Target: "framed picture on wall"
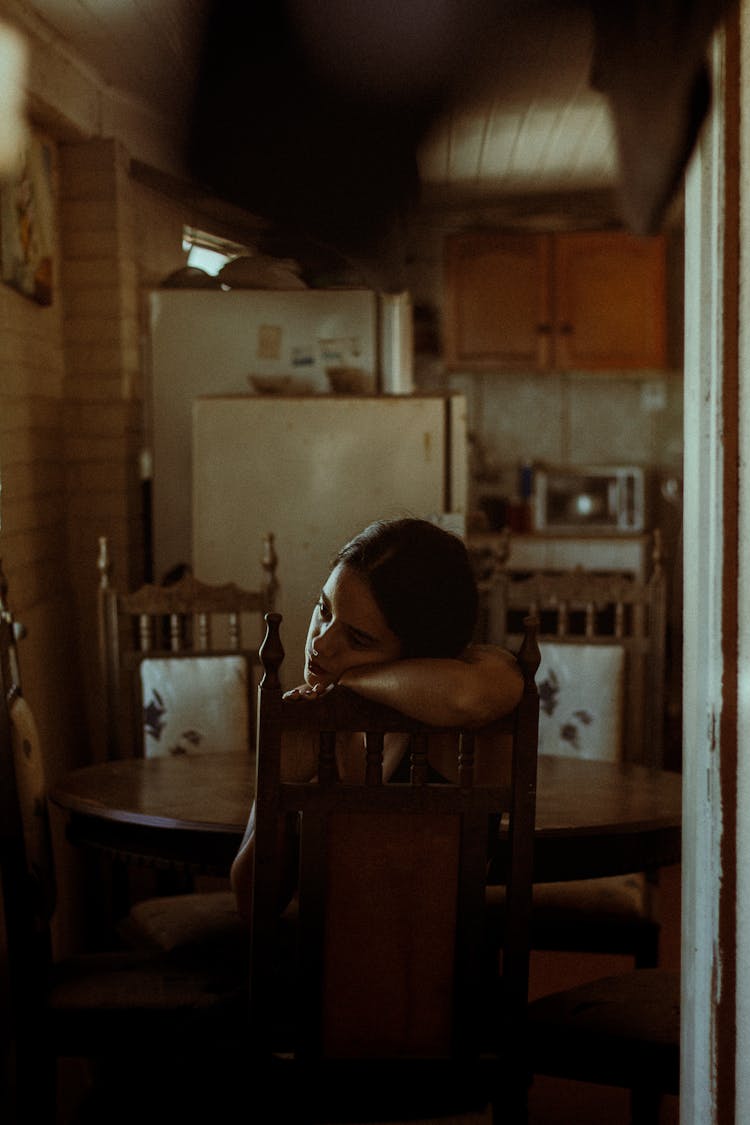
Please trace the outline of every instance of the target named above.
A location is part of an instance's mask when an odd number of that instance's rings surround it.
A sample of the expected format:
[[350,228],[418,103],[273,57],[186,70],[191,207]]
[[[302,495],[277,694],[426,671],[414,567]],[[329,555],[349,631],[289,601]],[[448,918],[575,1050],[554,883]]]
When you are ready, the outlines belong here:
[[42,305],[51,305],[53,296],[53,221],[52,146],[37,137],[29,139],[20,155],[17,171],[3,180],[0,189],[0,261],[2,272],[2,280]]

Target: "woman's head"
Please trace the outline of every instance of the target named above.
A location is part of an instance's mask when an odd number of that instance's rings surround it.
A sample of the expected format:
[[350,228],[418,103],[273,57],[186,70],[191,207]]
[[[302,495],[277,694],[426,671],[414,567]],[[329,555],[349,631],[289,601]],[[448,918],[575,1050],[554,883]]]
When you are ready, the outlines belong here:
[[458,537],[425,520],[405,518],[372,523],[342,548],[333,562],[351,569],[366,582],[389,627],[402,643],[402,657],[456,657],[472,639],[477,615],[477,588],[466,548]]
[[372,523],[339,551],[310,622],[306,656],[306,678],[326,682],[334,681],[348,668],[361,664],[413,657],[457,657],[471,640],[477,614],[477,590],[468,555],[461,540],[427,521],[409,518]]

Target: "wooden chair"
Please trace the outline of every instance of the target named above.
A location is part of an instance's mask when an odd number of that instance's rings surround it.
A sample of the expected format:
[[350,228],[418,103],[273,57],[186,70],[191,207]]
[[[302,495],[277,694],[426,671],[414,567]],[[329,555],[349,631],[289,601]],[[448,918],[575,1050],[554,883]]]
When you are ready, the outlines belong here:
[[[8,961],[9,1003],[7,1014],[13,1043],[12,1106],[0,1108],[2,1118],[25,1125],[56,1125],[57,1060],[81,1057],[101,1064],[108,1060],[122,1078],[116,1093],[92,1120],[159,1120],[172,1113],[180,1117],[180,1081],[191,1071],[191,1096],[196,1105],[202,1095],[197,1076],[211,1074],[212,1059],[220,1066],[222,1052],[247,1040],[247,967],[197,956],[170,956],[152,949],[83,953],[60,960],[53,955],[51,924],[55,910],[55,876],[48,821],[44,761],[34,717],[22,690],[14,622],[7,603],[7,583],[0,577],[0,872],[5,943]],[[151,1092],[144,1088],[143,1074],[157,1084]]]
[[[263,585],[257,590],[242,589],[231,583],[211,587],[187,572],[173,584],[146,585],[127,593],[112,583],[112,568],[107,537],[99,537],[98,576],[99,651],[105,708],[106,750],[108,758],[250,748],[255,727],[248,703],[254,696],[250,683],[251,670],[258,667],[257,651],[264,635],[263,615],[275,607],[277,559],[273,534],[264,535],[260,562],[264,573]],[[253,639],[244,640],[254,618]]]
[[[517,637],[517,622],[523,614],[532,613],[540,619],[541,666],[537,678],[540,696],[539,752],[588,757],[620,758],[654,767],[661,767],[665,716],[665,666],[666,598],[659,535],[655,535],[652,573],[645,583],[619,574],[594,574],[582,571],[514,576],[502,570],[491,576],[490,640],[512,647]],[[589,880],[535,885],[531,935],[532,948],[632,955],[637,968],[654,967],[659,960],[658,877],[656,871]]]
[[[259,666],[258,651],[265,630],[263,615],[274,606],[277,587],[274,535],[264,536],[260,561],[265,577],[259,590],[244,590],[233,584],[207,586],[188,572],[172,584],[146,585],[127,593],[112,583],[112,568],[106,536],[99,539],[98,573],[99,644],[105,708],[106,754],[111,758],[251,749],[254,733],[252,676]],[[129,874],[115,858],[113,864],[113,910],[122,940],[138,946],[148,943],[167,951],[198,947],[236,950],[245,940],[244,928],[237,915],[234,897],[227,887],[196,892],[190,874],[159,870],[153,894],[132,895]]]
[[[279,614],[268,614],[268,632],[261,651],[264,674],[260,685],[256,795],[257,817],[251,947],[251,1012],[258,1073],[267,1073],[280,1121],[379,1120],[444,1114],[454,1107],[484,1107],[492,1100],[503,1122],[523,1121],[527,1081],[523,1051],[528,978],[528,934],[534,829],[538,703],[534,675],[538,660],[533,621],[528,621],[519,655],[525,683],[523,699],[513,714],[483,732],[508,768],[505,784],[474,785],[476,731],[455,732],[458,784],[427,783],[427,739],[436,730],[338,687],[316,703],[282,698],[279,670],[283,658]],[[509,850],[505,939],[501,957],[486,943],[484,924],[488,842],[497,847],[497,825],[502,816]],[[319,759],[316,780],[304,783],[285,782],[280,775],[281,741],[286,732],[302,732],[315,740]],[[285,915],[279,913],[282,861],[278,825],[289,816],[299,827],[299,891]],[[341,732],[365,732],[362,784],[341,783],[337,778],[335,742]],[[410,781],[382,783],[383,739],[396,731],[410,736]]]
[[680,973],[667,968],[638,969],[591,981],[541,997],[530,1004],[528,1009],[529,1055],[533,1073],[601,1085],[612,1085],[631,1090],[631,1125],[659,1125],[662,1094],[679,1095],[680,1015]]

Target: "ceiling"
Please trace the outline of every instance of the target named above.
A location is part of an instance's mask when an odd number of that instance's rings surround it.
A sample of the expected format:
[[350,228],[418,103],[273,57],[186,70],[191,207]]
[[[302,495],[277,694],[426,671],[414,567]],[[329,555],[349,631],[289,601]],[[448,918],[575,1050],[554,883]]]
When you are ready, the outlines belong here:
[[90,67],[105,84],[137,100],[159,106],[166,115],[174,115],[183,108],[189,96],[203,30],[204,16],[208,8],[207,0],[21,0],[21,7],[32,11],[49,30],[56,40]]
[[[612,192],[616,176],[615,146],[606,99],[587,85],[592,39],[585,6],[565,3],[547,8],[544,21],[514,17],[511,35],[503,27],[479,51],[451,111],[438,123],[418,155],[424,200],[437,206],[472,206],[532,198],[547,200],[559,194]],[[196,69],[208,0],[28,0],[28,5],[55,38],[93,69],[105,84],[131,98],[158,106],[167,119],[183,120]]]
[[614,188],[616,180],[616,151],[608,101],[588,84],[594,38],[584,9],[563,5],[559,11],[549,10],[543,24],[536,20],[514,21],[513,34],[490,45],[491,60],[481,70],[475,90],[467,90],[466,100],[455,105],[419,153],[420,174],[432,197],[451,195],[476,200],[525,194],[584,192]]

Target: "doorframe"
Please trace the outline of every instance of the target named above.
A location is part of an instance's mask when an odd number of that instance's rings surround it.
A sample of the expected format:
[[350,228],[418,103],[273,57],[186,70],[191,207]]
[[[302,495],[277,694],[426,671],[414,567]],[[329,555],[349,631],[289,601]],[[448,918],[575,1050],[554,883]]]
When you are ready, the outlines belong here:
[[750,0],[742,0],[713,41],[710,52],[715,101],[685,182],[684,544],[682,984],[681,1059],[681,1125],[729,1125],[750,1120],[750,1073],[747,980],[737,979],[747,958],[750,927],[737,925],[750,895],[750,802],[741,798],[748,789],[747,766],[737,755],[750,710],[750,561],[739,545],[748,543],[750,516],[741,502],[750,479],[750,468],[740,462],[741,436],[750,436],[750,417],[742,392],[750,383],[746,360],[750,354],[740,326],[747,299],[739,282],[748,257],[740,236],[750,223],[742,214],[740,189],[744,182],[741,112],[750,95],[741,91],[740,72]]

